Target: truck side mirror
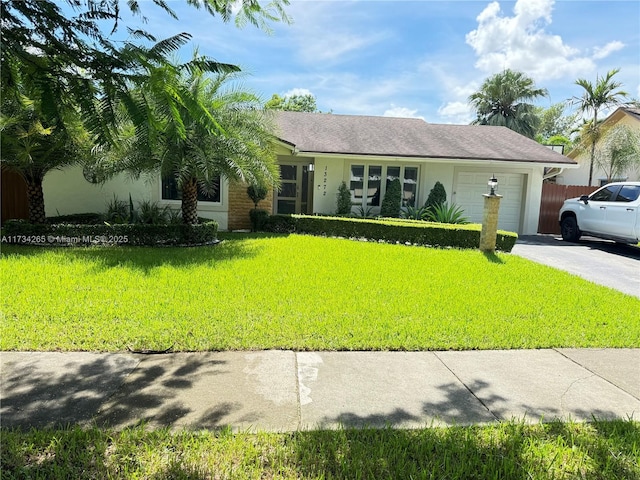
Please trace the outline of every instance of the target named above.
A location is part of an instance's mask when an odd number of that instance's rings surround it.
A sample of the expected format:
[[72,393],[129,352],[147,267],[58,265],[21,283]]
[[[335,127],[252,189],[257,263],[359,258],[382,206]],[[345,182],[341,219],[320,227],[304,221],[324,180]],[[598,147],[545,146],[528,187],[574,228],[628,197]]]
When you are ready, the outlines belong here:
[[585,203],[583,204],[588,204],[589,196],[587,195],[583,195],[578,199],[583,202]]

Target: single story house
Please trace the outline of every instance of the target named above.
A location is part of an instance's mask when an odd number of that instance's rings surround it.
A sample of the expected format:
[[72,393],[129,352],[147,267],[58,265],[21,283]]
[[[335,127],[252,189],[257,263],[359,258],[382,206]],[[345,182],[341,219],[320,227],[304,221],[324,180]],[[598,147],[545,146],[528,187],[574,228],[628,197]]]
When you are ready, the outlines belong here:
[[[564,185],[587,185],[589,177],[590,153],[590,147],[579,145],[567,154],[568,157],[576,161],[580,167],[576,169],[566,170],[556,176],[556,183]],[[623,107],[619,107],[603,121],[602,127],[606,128],[618,125],[626,125],[640,133],[640,108]],[[592,186],[601,186],[607,183],[607,176],[603,170],[594,165],[592,180]],[[613,181],[640,181],[640,173],[639,168],[625,172],[622,178],[611,179]]]
[[[332,214],[336,212],[338,187],[344,180],[351,191],[355,214],[359,209],[377,214],[389,182],[397,177],[401,181],[403,206],[421,206],[437,181],[444,185],[448,201],[460,205],[471,222],[482,222],[483,194],[487,192],[487,182],[493,174],[499,179],[498,193],[503,195],[500,209],[499,228],[525,234],[536,234],[544,169],[577,167],[574,161],[504,127],[430,124],[420,119],[293,112],[277,112],[277,153],[281,176],[281,188],[259,206],[274,213]],[[155,178],[133,180],[121,175],[99,186],[84,178],[81,166],[50,172],[43,182],[47,216],[86,212],[102,212],[114,196],[125,201],[131,196],[134,202],[149,200],[176,208],[180,207],[179,193],[172,181]],[[217,193],[211,198],[200,198],[199,216],[215,219],[223,230],[246,229],[249,225],[248,212],[253,206],[246,193],[246,186],[229,184],[223,180]]]

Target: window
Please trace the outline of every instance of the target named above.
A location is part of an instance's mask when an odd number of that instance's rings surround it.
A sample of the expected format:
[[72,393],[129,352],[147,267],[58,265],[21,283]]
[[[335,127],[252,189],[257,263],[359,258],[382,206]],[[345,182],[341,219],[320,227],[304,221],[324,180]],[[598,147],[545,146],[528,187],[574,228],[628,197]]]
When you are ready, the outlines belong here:
[[615,185],[611,186],[607,186],[595,192],[589,199],[591,201],[611,201],[613,196],[619,188],[619,185]]
[[418,182],[418,167],[412,166],[357,165],[350,165],[350,179],[349,188],[351,192],[352,203],[357,207],[365,207],[372,208],[374,213],[380,206],[385,193],[391,182],[396,179],[400,180],[403,189],[402,206],[414,206],[417,200]]
[[[162,200],[182,200],[181,192],[174,177],[162,179]],[[199,190],[198,193],[198,201],[203,202],[221,203],[220,182],[221,184],[219,175],[214,182],[214,193],[210,195],[205,194]]]
[[618,202],[632,202],[636,200],[640,197],[640,185],[623,185],[617,195],[615,200]]
[[403,193],[402,202],[402,206],[405,207],[409,206],[414,207],[416,202],[417,191],[418,175],[418,167],[405,167],[404,170]]

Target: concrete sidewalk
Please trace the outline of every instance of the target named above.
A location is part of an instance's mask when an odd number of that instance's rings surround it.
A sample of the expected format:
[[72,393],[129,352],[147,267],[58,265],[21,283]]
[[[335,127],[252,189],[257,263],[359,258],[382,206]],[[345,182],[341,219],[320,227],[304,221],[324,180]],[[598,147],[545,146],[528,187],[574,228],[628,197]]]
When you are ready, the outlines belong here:
[[155,355],[32,352],[0,352],[1,373],[0,420],[2,427],[39,427],[70,423],[107,425],[119,428],[145,420],[151,427],[166,426],[179,428],[210,429],[230,426],[235,430],[285,431],[367,425],[412,428],[434,425],[489,423],[516,418],[534,422],[544,419],[640,418],[640,349],[548,349],[536,350],[441,352],[303,352],[281,351],[190,353]]

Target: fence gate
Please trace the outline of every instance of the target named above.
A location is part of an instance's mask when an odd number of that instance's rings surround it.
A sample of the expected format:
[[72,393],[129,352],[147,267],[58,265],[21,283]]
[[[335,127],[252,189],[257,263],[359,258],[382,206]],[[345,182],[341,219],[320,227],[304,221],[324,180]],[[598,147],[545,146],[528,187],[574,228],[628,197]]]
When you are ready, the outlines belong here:
[[543,183],[538,229],[538,233],[545,234],[560,234],[560,227],[558,221],[559,211],[563,204],[564,200],[592,193],[600,187],[594,186],[560,185],[549,183]]

